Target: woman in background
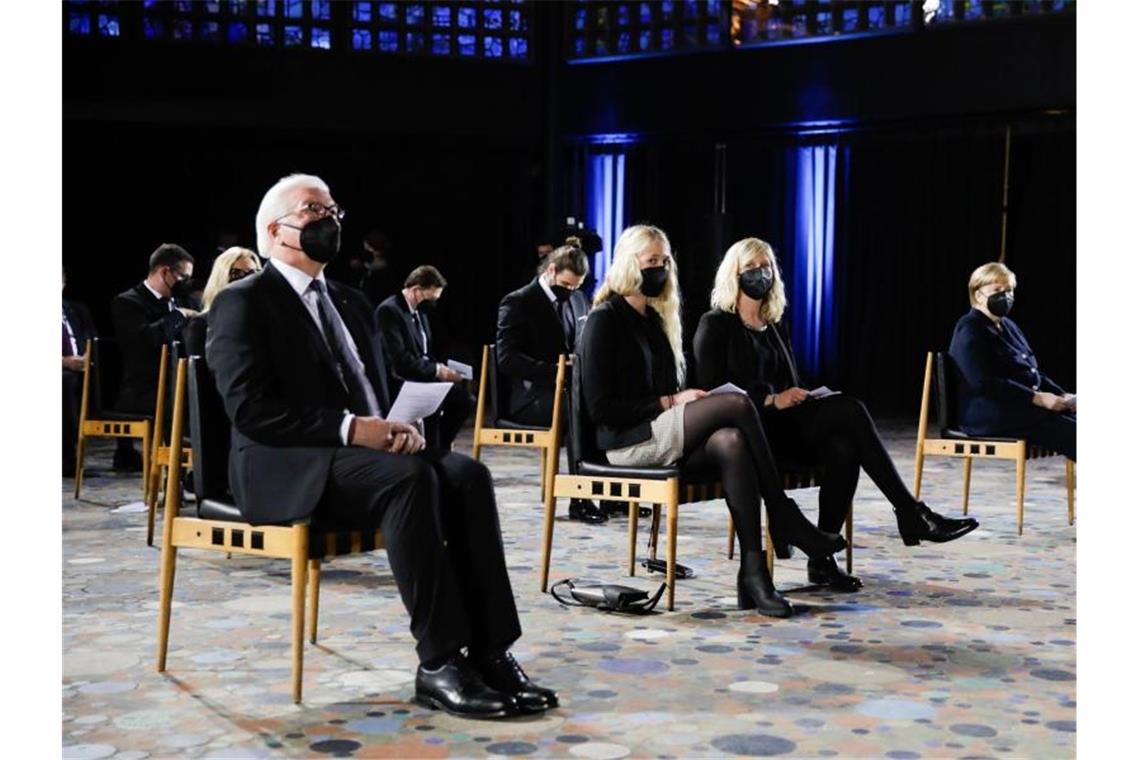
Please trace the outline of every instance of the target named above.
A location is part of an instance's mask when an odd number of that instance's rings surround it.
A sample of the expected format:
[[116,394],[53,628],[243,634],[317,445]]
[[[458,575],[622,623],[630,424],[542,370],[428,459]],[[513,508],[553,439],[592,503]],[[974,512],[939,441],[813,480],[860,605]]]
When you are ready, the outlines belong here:
[[[730,381],[746,391],[758,410],[775,456],[824,467],[819,493],[819,530],[838,533],[846,518],[862,467],[892,505],[904,545],[917,545],[921,540],[944,542],[958,538],[977,527],[976,519],[946,519],[915,499],[902,481],[862,401],[841,393],[814,399],[801,386],[789,338],[781,319],[786,305],[784,287],[772,246],[758,238],[746,238],[729,247],[717,272],[711,298],[712,309],[702,316],[693,342],[699,382],[710,389]],[[816,556],[808,559],[808,582],[841,591],[855,591],[862,587],[861,580],[840,570],[832,556]]]
[[685,367],[681,346],[680,295],[676,268],[667,236],[659,228],[639,224],[623,231],[616,244],[613,261],[597,294],[577,347],[576,370],[580,371],[585,407],[596,428],[596,443],[611,464],[630,467],[671,465],[678,462],[686,469],[718,471],[740,542],[741,556],[737,587],[740,609],[757,608],[762,615],[789,617],[794,609],[773,587],[762,548],[761,497],[768,506],[771,536],[778,556],[787,558],[793,544],[812,557],[826,557],[846,546],[843,537],[816,529],[785,494],[756,410],[747,396],[733,394],[710,396],[698,389],[682,390]]
[[214,299],[220,291],[229,285],[261,270],[260,258],[251,250],[243,247],[234,246],[227,249],[216,258],[203,292],[201,313],[189,320],[183,329],[183,338],[188,356],[204,356],[207,324],[207,313]]

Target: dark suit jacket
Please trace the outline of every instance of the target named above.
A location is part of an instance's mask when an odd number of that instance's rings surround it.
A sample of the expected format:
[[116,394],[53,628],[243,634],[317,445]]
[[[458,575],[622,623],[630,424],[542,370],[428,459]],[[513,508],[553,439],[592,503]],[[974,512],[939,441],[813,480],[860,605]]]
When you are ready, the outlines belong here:
[[[509,400],[506,416],[539,402],[551,405],[559,355],[572,353],[566,341],[560,315],[549,299],[536,278],[529,284],[506,295],[499,305],[497,336],[498,370],[509,379]],[[571,295],[570,302],[576,324],[589,313],[589,305],[584,295],[578,290]]]
[[1064,394],[1062,388],[1040,372],[1036,358],[1023,333],[1012,320],[1003,317],[1001,330],[987,317],[976,309],[972,309],[956,323],[949,349],[953,361],[957,396],[958,424],[963,431],[972,435],[996,435],[1036,419],[1037,408],[1032,403],[1033,394],[1038,391]]
[[79,302],[63,299],[62,304],[63,314],[65,314],[72,331],[78,349],[75,355],[84,355],[86,351],[86,341],[97,336],[97,332],[91,315],[86,306]]
[[[604,451],[626,447],[649,439],[651,434],[650,422],[663,411],[659,397],[678,391],[675,375],[666,388],[654,381],[654,356],[652,347],[645,337],[643,319],[621,296],[614,296],[593,309],[588,316],[577,346],[575,363],[581,375],[583,396],[588,414],[596,429],[597,447]],[[676,367],[672,353],[666,357],[657,356],[657,362],[667,362],[670,368]],[[647,314],[659,323],[659,316],[649,307]]]
[[[113,298],[111,309],[114,331],[123,359],[123,365],[119,391],[115,406],[118,410],[143,414],[153,414],[156,399],[157,377],[162,345],[178,339],[188,317],[176,310],[170,310],[165,302],[155,297],[142,282]],[[185,306],[177,301],[175,306]]]
[[[332,356],[314,320],[282,274],[272,264],[259,273],[232,284],[219,293],[208,313],[206,356],[232,425],[229,484],[242,514],[251,523],[285,522],[306,517],[316,508],[325,489],[333,453],[341,444],[339,430],[350,399],[338,376]],[[382,345],[371,321],[368,302],[360,292],[326,279],[329,295],[352,336],[384,415],[389,407]]]
[[205,356],[207,321],[207,314],[201,314],[189,319],[183,328],[182,335],[186,356]]
[[[398,292],[383,301],[375,312],[375,322],[382,335],[388,363],[392,391],[395,395],[404,381],[427,382],[436,382],[436,362],[433,358],[424,359],[420,334],[402,292]],[[430,321],[425,313],[419,313],[428,342],[429,352],[432,347]]]
[[[759,371],[760,363],[753,343],[738,315],[714,308],[702,316],[694,337],[694,351],[699,388],[711,390],[729,381],[745,390],[758,410],[764,409],[764,401],[767,396],[787,389],[788,385],[773,377],[763,377]],[[783,359],[793,383],[799,386],[799,378],[791,343],[786,326],[781,322],[772,326],[783,345]]]

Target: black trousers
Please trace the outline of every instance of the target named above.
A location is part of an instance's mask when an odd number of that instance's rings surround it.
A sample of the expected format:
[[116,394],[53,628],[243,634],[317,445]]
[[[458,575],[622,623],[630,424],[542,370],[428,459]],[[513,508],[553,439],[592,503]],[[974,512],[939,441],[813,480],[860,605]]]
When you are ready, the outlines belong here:
[[76,465],[76,451],[82,387],[82,374],[63,369],[62,374],[62,457],[63,469],[65,473],[73,473]]
[[379,527],[385,536],[389,562],[405,607],[411,619],[411,630],[421,662],[435,660],[453,654],[465,646],[484,653],[508,648],[522,634],[506,564],[491,475],[485,466],[462,454],[429,450],[414,456],[390,454],[357,447],[343,447],[334,456],[326,492],[317,510],[318,517],[365,528]]
[[1076,462],[1076,413],[1055,412],[1039,407],[1031,407],[1018,410],[1019,420],[1000,423],[991,428],[976,432],[971,427],[970,434],[1022,438],[1031,444],[1043,447],[1057,452]]
[[443,451],[449,450],[455,439],[475,408],[476,400],[463,383],[455,383],[446,396],[438,412],[424,420],[426,439],[429,447]]
[[765,407],[761,416],[773,454],[778,461],[788,459],[810,465],[822,466],[824,471],[819,493],[819,526],[821,530],[838,533],[843,526],[857,486],[861,468],[865,471],[895,508],[905,509],[917,503],[898,473],[865,406],[858,399],[844,393],[820,399],[809,400],[784,410]]

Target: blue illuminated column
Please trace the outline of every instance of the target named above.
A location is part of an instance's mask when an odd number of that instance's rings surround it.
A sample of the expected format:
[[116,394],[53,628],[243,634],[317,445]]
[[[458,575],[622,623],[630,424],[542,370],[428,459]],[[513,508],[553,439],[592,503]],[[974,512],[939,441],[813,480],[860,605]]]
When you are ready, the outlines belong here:
[[586,165],[586,214],[585,225],[598,233],[602,242],[602,249],[594,255],[591,265],[591,270],[595,283],[599,284],[603,281],[613,254],[613,247],[625,224],[625,153],[611,151],[589,155]]
[[801,370],[818,378],[836,354],[834,259],[835,191],[837,148],[834,144],[795,148],[795,210],[793,250],[795,268],[793,290],[789,295],[794,331],[793,339]]

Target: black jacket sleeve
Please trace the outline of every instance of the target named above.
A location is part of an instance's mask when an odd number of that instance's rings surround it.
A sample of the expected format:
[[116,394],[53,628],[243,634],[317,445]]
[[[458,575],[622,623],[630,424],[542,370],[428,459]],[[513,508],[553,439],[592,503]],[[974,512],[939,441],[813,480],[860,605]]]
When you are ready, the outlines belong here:
[[437,369],[436,362],[422,357],[419,347],[410,343],[404,317],[396,309],[383,305],[376,310],[376,318],[382,334],[390,369],[399,379],[406,381],[431,382],[437,379]]
[[142,304],[124,296],[118,296],[112,300],[112,318],[116,337],[120,345],[139,344],[155,348],[178,339],[187,320],[186,316],[177,310],[170,311],[156,320],[150,321]]
[[529,320],[524,304],[518,296],[511,294],[503,299],[499,306],[497,333],[497,345],[498,367],[501,372],[509,376],[533,381],[552,386],[556,382],[557,364],[539,360],[526,353]]
[[219,293],[208,313],[206,356],[230,420],[240,433],[259,443],[271,446],[341,446],[339,431],[345,414],[343,410],[323,407],[311,402],[299,403],[285,398],[277,381],[268,329],[258,329],[262,315],[254,308],[247,290],[241,293],[227,288]]
[[613,357],[620,351],[640,351],[639,347],[621,331],[615,313],[607,309],[596,309],[588,316],[579,344],[579,352],[583,357],[582,377],[583,393],[590,417],[596,425],[603,425],[616,430],[625,430],[652,419],[663,411],[659,397],[650,393],[635,397],[622,397],[619,364]]

